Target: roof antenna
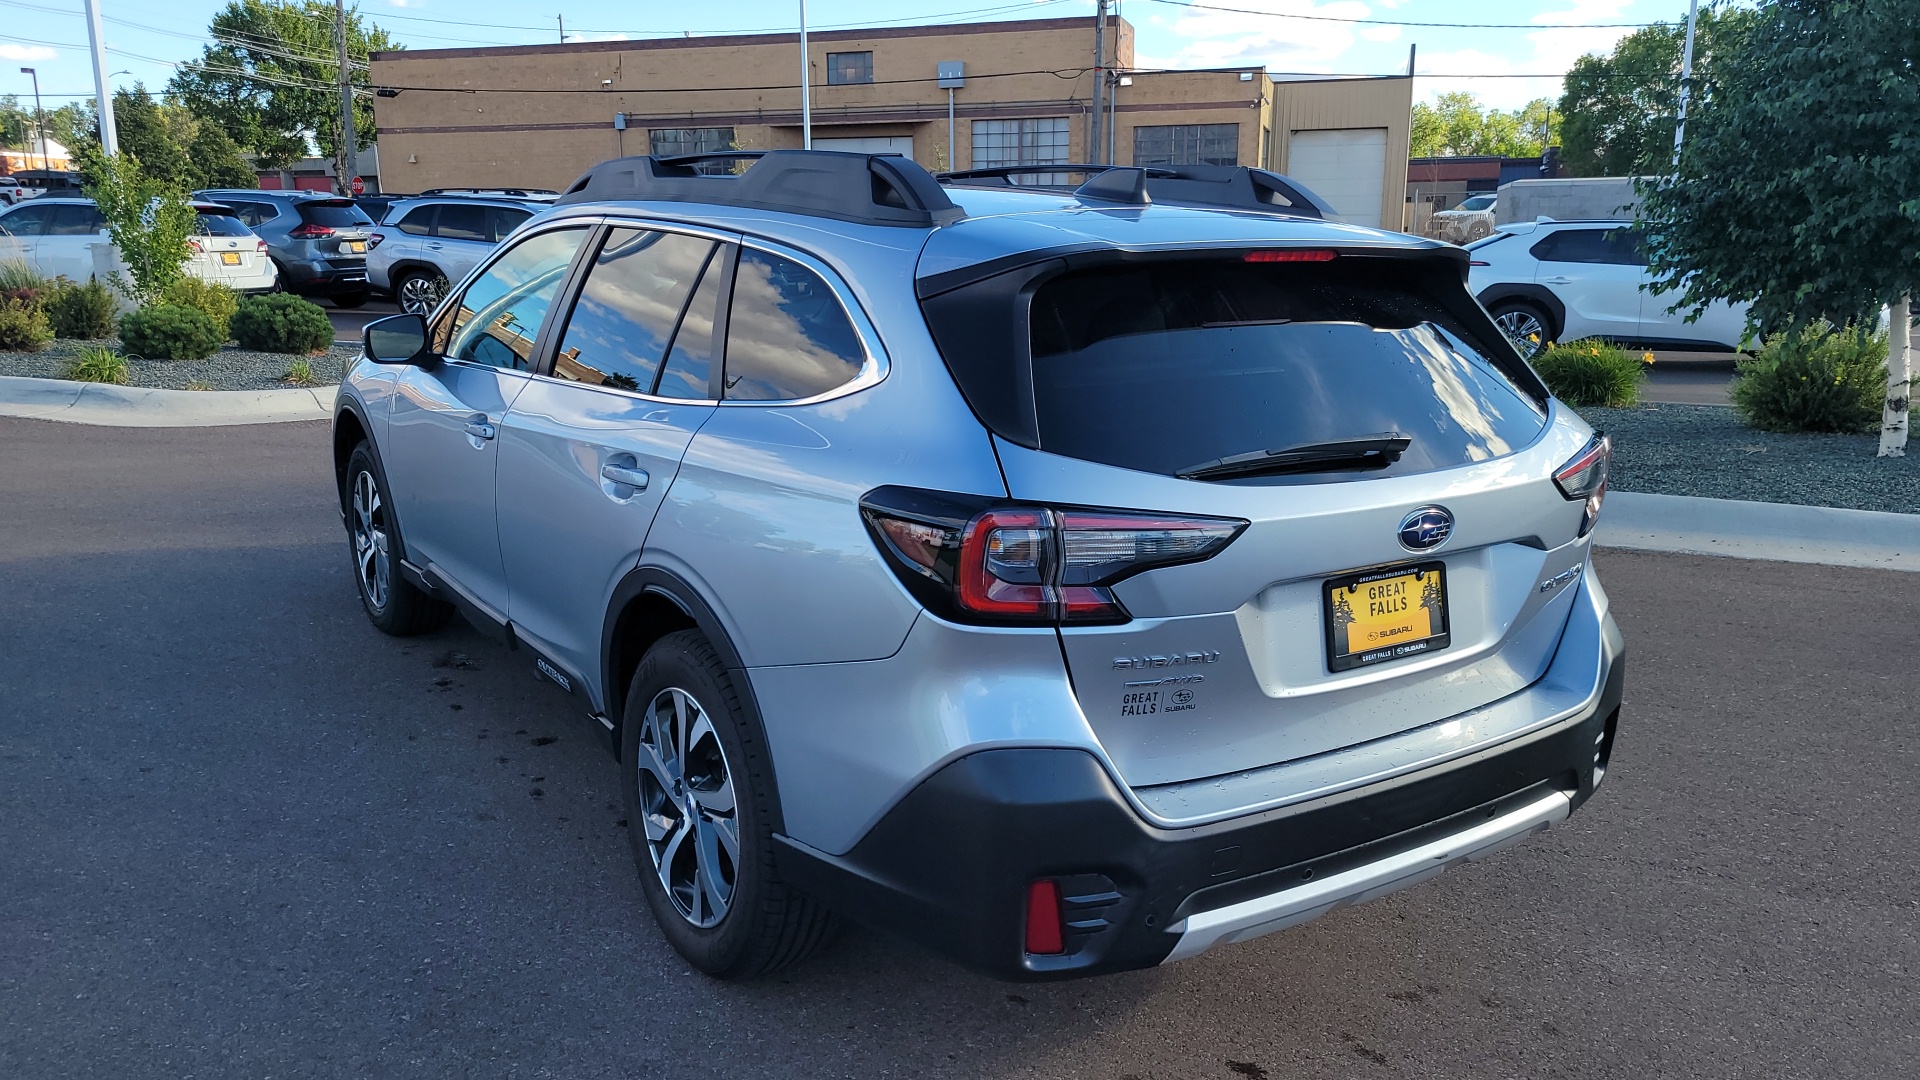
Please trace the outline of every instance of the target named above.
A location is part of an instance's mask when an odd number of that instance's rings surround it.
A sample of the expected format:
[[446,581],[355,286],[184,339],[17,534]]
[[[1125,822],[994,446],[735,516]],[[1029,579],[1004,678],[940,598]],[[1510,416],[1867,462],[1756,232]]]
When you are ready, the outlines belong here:
[[1082,183],[1073,191],[1077,198],[1144,206],[1152,203],[1146,187],[1147,173],[1145,169],[1134,167],[1119,167],[1103,171]]

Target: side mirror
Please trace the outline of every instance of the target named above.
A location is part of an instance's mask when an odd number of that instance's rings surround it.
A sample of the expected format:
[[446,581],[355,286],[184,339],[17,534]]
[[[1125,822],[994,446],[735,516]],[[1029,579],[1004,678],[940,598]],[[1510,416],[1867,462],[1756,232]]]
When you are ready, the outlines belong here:
[[428,331],[425,318],[417,314],[400,314],[371,322],[365,327],[363,339],[365,356],[376,363],[396,365],[433,366],[438,361],[428,348]]

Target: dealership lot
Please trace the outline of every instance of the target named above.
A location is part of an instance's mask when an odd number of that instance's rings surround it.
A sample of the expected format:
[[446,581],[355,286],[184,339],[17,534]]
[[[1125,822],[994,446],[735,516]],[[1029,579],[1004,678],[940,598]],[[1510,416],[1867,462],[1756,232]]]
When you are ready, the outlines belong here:
[[0,551],[0,821],[0,1076],[292,1075],[1177,1077],[1896,1076],[1920,1056],[1915,833],[1920,832],[1914,579],[1888,572],[1618,552],[1598,556],[1630,649],[1626,711],[1607,787],[1563,829],[1419,888],[1284,934],[1155,971],[1052,986],[994,984],[878,936],[853,931],[823,957],[759,983],[728,987],[686,972],[644,909],[622,826],[614,767],[591,724],[512,655],[461,626],[406,643],[383,638],[360,615],[334,510],[324,424],[202,429],[110,429],[0,419]]

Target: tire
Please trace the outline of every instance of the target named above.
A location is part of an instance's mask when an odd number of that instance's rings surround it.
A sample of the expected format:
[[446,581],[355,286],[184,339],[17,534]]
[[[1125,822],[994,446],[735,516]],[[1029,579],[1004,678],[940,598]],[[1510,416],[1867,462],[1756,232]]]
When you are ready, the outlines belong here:
[[356,584],[366,614],[375,627],[388,635],[401,637],[417,635],[444,626],[454,612],[451,606],[429,596],[400,575],[396,553],[403,550],[386,483],[367,441],[360,442],[349,457],[342,494],[349,548]]
[[410,270],[402,275],[395,283],[393,291],[394,300],[402,312],[426,316],[430,314],[449,289],[449,281],[444,275],[424,270]]
[[333,295],[329,297],[335,307],[345,309],[356,309],[362,307],[368,302],[370,295],[368,291],[359,291]]
[[772,768],[766,749],[716,651],[698,631],[686,630],[664,636],[645,654],[630,683],[622,724],[622,774],[630,842],[646,899],[667,941],[690,965],[715,978],[733,980],[757,977],[805,958],[829,940],[838,921],[815,901],[786,887],[774,865]]
[[1535,305],[1522,301],[1503,301],[1493,306],[1489,313],[1501,330],[1525,359],[1531,361],[1540,355],[1556,335],[1550,316]]

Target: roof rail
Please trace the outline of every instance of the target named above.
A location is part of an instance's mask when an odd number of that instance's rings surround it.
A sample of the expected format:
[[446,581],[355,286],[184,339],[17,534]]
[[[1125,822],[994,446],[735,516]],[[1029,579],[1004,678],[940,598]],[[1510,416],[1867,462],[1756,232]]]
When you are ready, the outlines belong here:
[[550,189],[507,187],[443,187],[424,190],[418,197],[472,195],[525,198],[545,196],[558,196],[558,192]]
[[[901,156],[801,150],[731,151],[670,157],[636,156],[606,161],[579,177],[558,200],[559,205],[607,199],[696,202],[800,214],[868,225],[925,228],[951,223],[965,216],[929,173],[914,162]],[[752,162],[743,172],[715,174],[701,169],[716,162]]]
[[[1074,184],[1019,183],[1022,176],[1050,176],[1065,173],[1099,174],[1119,169],[1133,170],[1145,175],[1145,194],[1154,201],[1193,206],[1208,206],[1251,210],[1331,220],[1335,212],[1313,192],[1288,177],[1262,169],[1240,166],[1187,165],[1171,166],[1125,166],[1077,163],[1073,164],[1007,166],[941,173],[935,177],[941,183],[955,186],[1018,187],[1074,192]],[[1107,185],[1100,185],[1084,194],[1107,201],[1113,200],[1098,193]]]

